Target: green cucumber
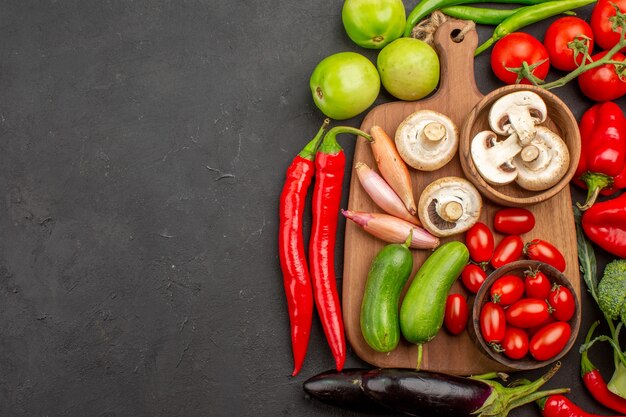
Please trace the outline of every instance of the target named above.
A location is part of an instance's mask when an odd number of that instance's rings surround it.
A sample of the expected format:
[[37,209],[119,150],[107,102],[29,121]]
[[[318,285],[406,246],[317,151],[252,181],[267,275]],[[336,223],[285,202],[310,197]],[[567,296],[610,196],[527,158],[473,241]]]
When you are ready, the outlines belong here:
[[411,252],[408,248],[412,238],[412,232],[404,244],[390,244],[381,249],[372,261],[365,286],[365,290],[360,313],[360,325],[364,339],[371,348],[379,352],[389,352],[396,348],[400,340],[399,309],[399,303],[401,292],[411,273],[413,265],[413,258]]
[[418,345],[418,370],[421,363],[422,349],[422,344],[432,340],[437,334],[443,323],[446,299],[452,285],[469,261],[469,251],[463,243],[457,241],[453,241],[442,245],[429,256],[418,271],[408,289],[402,302],[400,313],[400,328],[405,339]]

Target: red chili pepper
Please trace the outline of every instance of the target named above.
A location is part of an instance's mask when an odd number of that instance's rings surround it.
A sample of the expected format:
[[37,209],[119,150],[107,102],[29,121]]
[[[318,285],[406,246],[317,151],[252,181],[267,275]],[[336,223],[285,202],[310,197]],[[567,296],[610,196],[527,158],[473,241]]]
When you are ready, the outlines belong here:
[[579,186],[588,189],[587,199],[584,205],[579,204],[580,210],[586,210],[594,204],[598,194],[607,195],[613,194],[619,190],[626,188],[626,120],[621,108],[616,103],[608,101],[594,105],[584,113],[579,124],[581,136],[581,157],[574,176],[574,183]]
[[362,136],[370,140],[370,136],[355,128],[344,126],[337,126],[329,130],[322,143],[316,155],[316,179],[314,189],[312,210],[313,218],[309,251],[310,270],[315,301],[325,334],[335,360],[337,370],[342,370],[345,360],[346,348],[343,322],[341,308],[337,290],[334,263],[334,257],[337,225],[342,191],[342,185],[345,168],[345,155],[342,149],[336,141],[336,136],[341,133],[350,133]]
[[291,339],[294,363],[293,376],[298,374],[305,358],[309,340],[313,311],[313,297],[308,269],[305,255],[302,225],[302,218],[306,199],[306,195],[314,174],[315,167],[314,162],[316,151],[323,137],[330,120],[326,119],[316,135],[293,160],[287,170],[286,179],[280,198],[279,249],[279,254],[290,319]]
[[586,412],[579,407],[566,397],[562,395],[553,395],[537,400],[537,402],[541,410],[542,416],[547,417],[604,417],[599,415]]
[[604,202],[594,204],[591,208],[583,213],[582,220],[582,226],[585,233],[593,242],[607,251],[622,258],[626,258],[626,194],[623,194],[618,197]]

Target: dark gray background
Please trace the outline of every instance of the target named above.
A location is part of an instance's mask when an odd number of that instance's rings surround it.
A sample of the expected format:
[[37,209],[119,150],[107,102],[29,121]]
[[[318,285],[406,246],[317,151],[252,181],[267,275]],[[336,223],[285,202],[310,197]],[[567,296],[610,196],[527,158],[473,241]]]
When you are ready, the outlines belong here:
[[[0,219],[0,416],[351,416],[306,398],[301,389],[303,380],[334,365],[316,318],[308,356],[300,376],[293,378],[287,314],[277,254],[278,197],[288,163],[320,126],[323,116],[312,103],[308,86],[309,73],[322,58],[337,51],[358,51],[375,60],[376,52],[358,49],[345,35],[340,18],[342,1],[314,0],[302,2],[276,1],[0,1],[0,192],[5,201]],[[591,411],[607,412],[588,397],[579,380],[578,354],[575,348],[564,360],[562,369],[548,386],[570,386],[577,401]],[[579,117],[590,104],[573,84],[555,91]],[[491,75],[486,52],[475,62],[479,88],[484,93],[502,85]],[[582,338],[590,322],[600,315],[586,295]],[[609,349],[598,347],[593,357],[609,377]],[[337,272],[341,283],[344,220],[339,221]],[[366,366],[349,350],[347,366]],[[345,137],[342,141],[350,162],[354,143]],[[527,29],[541,38],[547,22]],[[512,414],[537,415],[533,405]],[[393,99],[383,91],[377,104]],[[344,123],[359,126],[363,115]],[[481,41],[487,38],[487,28],[480,28]],[[405,2],[409,10],[417,2]]]

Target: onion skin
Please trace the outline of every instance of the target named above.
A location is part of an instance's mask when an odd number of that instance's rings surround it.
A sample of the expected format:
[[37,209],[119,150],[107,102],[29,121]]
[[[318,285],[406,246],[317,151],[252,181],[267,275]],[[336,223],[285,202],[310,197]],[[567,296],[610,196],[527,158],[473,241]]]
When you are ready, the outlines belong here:
[[360,212],[348,210],[342,210],[342,214],[347,218],[353,221],[365,231],[382,240],[389,243],[397,243],[401,244],[406,241],[409,234],[412,230],[412,240],[409,248],[418,249],[433,249],[440,245],[440,240],[424,229],[406,221],[387,214]]
[[358,178],[363,188],[373,201],[382,209],[387,213],[391,215],[419,226],[421,225],[418,218],[410,214],[402,201],[395,192],[383,178],[366,164],[360,162],[355,165],[355,169]]

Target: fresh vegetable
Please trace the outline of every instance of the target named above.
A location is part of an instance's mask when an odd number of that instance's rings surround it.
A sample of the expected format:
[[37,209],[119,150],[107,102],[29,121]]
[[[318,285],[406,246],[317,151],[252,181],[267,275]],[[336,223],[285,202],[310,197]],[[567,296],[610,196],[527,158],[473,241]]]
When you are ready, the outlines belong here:
[[559,321],[569,321],[574,315],[576,308],[576,304],[574,296],[570,290],[567,287],[556,284],[554,284],[547,299],[552,310],[551,314]]
[[581,74],[578,78],[578,83],[580,88],[584,95],[593,100],[600,102],[614,100],[619,98],[626,94],[626,83],[625,74],[626,64],[622,64],[626,57],[620,53],[616,53],[612,55],[608,55],[608,52],[604,51],[596,54],[591,57],[591,62],[599,62],[607,55],[611,61],[591,69]]
[[562,253],[552,244],[545,240],[539,239],[535,239],[525,244],[524,248],[524,252],[528,257],[530,259],[546,263],[554,267],[563,273],[566,268],[566,262]]
[[551,314],[546,321],[538,325],[530,327],[531,328],[526,329],[527,332],[530,340],[539,330],[540,330],[544,328],[546,326],[553,323],[557,322],[557,321]]
[[410,247],[414,249],[432,249],[438,247],[440,242],[439,239],[420,227],[408,222],[386,214],[360,212],[348,210],[342,210],[341,213],[347,218],[353,221],[365,231],[382,240],[389,243],[402,243],[408,234],[412,232],[412,241]]
[[362,377],[362,387],[366,394],[394,411],[427,417],[437,416],[478,417],[496,416],[505,417],[514,408],[551,394],[569,391],[565,389],[559,389],[543,391],[537,391],[552,375],[559,367],[555,367],[546,374],[534,382],[513,387],[506,387],[486,377],[496,377],[491,373],[482,378],[476,377],[465,378],[441,373],[400,369],[378,369],[367,372]]
[[331,370],[320,373],[306,380],[303,384],[303,388],[306,393],[312,397],[324,403],[349,410],[371,414],[389,414],[391,411],[366,394],[362,388],[362,376],[368,371],[364,369],[359,369],[351,368],[339,372]]
[[418,345],[418,370],[421,363],[422,345],[431,340],[436,336],[443,323],[445,308],[445,301],[451,287],[469,260],[469,252],[463,243],[456,241],[452,241],[442,245],[433,252],[422,265],[413,279],[403,299],[400,310],[400,325],[402,334],[407,341]]
[[532,269],[525,272],[525,282],[524,280],[525,293],[528,298],[532,298],[536,299],[543,300],[547,299],[552,289],[552,285],[550,281],[546,275],[538,269],[533,271]]
[[485,270],[479,266],[475,264],[471,264],[466,265],[461,274],[462,282],[467,289],[471,292],[475,294],[477,293],[480,287],[487,277]]
[[525,330],[512,326],[508,326],[505,331],[504,339],[503,339],[501,347],[505,356],[516,360],[525,357],[529,349],[529,340],[528,335]]
[[535,219],[533,213],[526,209],[522,208],[506,208],[496,211],[494,218],[494,229],[501,233],[511,235],[519,235],[530,232],[535,227]]
[[406,14],[403,2],[400,0],[345,0],[342,10],[342,19],[345,30],[351,40],[361,47],[373,49],[381,49],[390,42],[398,38],[402,35],[406,21]]
[[597,0],[560,0],[558,1],[551,1],[523,8],[500,23],[494,30],[492,37],[477,48],[474,55],[477,55],[489,48],[492,44],[505,36],[522,28],[550,17],[558,15],[569,10],[573,10],[595,2]]
[[[598,402],[607,407],[621,413],[626,414],[626,400],[610,391],[604,379],[597,368],[593,365],[588,356],[588,351],[584,350],[581,355],[581,375],[585,386],[589,392]],[[586,337],[585,343],[588,344],[591,340],[593,333],[600,321],[596,321],[590,328]]]
[[581,139],[581,155],[573,180],[576,185],[588,189],[587,199],[583,206],[579,205],[580,210],[586,210],[594,204],[599,194],[610,195],[626,187],[626,119],[622,110],[615,102],[597,103],[584,112],[579,124]]
[[586,235],[595,243],[606,251],[622,258],[626,258],[626,194],[619,195],[619,197],[599,203],[595,203],[589,210],[585,211],[582,217],[582,226]]
[[527,298],[523,298],[508,307],[505,314],[507,323],[519,328],[530,328],[544,323],[550,317],[549,307],[546,302],[547,301]]
[[598,0],[592,12],[590,22],[597,44],[603,49],[608,50],[614,47],[620,40],[621,28],[614,30],[614,16],[616,16],[616,6],[622,13],[626,13],[626,0]]
[[310,87],[315,104],[325,115],[333,119],[342,120],[351,118],[361,113],[373,104],[378,95],[380,88],[380,79],[376,68],[368,58],[353,52],[340,52],[324,58],[315,68],[310,79]]
[[598,304],[602,311],[610,318],[614,320],[621,319],[626,325],[626,260],[621,259],[610,262],[605,268],[603,276],[599,283],[597,289],[598,293]]
[[524,244],[520,236],[512,235],[503,238],[496,247],[492,258],[490,262],[494,268],[498,268],[504,265],[520,259],[522,256],[524,248]]
[[298,375],[305,358],[309,340],[313,311],[313,297],[310,278],[305,253],[302,221],[306,200],[306,195],[312,180],[315,169],[314,159],[316,151],[322,139],[330,120],[326,119],[323,125],[314,137],[293,160],[287,169],[286,178],[280,197],[279,230],[279,255],[290,320],[291,340],[294,365],[292,376]]
[[400,328],[398,318],[399,299],[403,288],[411,273],[413,265],[413,257],[408,247],[412,239],[411,232],[403,244],[390,244],[381,249],[372,262],[367,278],[360,313],[360,326],[364,339],[371,348],[379,352],[389,352],[396,348],[400,339]]
[[440,67],[438,55],[432,47],[421,40],[410,38],[401,38],[395,40],[383,48],[378,55],[377,66],[381,81],[385,89],[392,95],[400,100],[412,101],[420,99],[431,93],[439,83]]
[[544,38],[543,43],[548,53],[551,65],[560,70],[567,71],[571,71],[575,69],[583,62],[582,60],[586,53],[590,53],[593,49],[593,33],[591,28],[585,20],[575,16],[565,16],[554,21],[547,29]]
[[595,414],[589,413],[583,410],[566,397],[562,395],[551,395],[551,396],[538,400],[537,403],[540,408],[543,417],[605,417]]
[[467,302],[464,296],[460,294],[452,294],[447,297],[444,318],[444,325],[449,332],[455,335],[459,334],[465,330],[467,324],[469,313]]
[[342,185],[345,166],[345,154],[336,139],[337,134],[347,133],[368,136],[363,131],[347,126],[337,126],[330,129],[324,138],[316,154],[315,160],[316,168],[316,178],[312,202],[312,211],[313,217],[309,247],[309,263],[314,297],[320,319],[328,342],[334,357],[337,370],[342,369],[345,360],[346,350],[343,321],[340,302],[337,290],[335,272],[334,257],[339,207],[341,200]]
[[512,304],[521,298],[524,294],[524,283],[520,277],[510,274],[501,277],[494,281],[490,289],[490,297],[492,302],[505,306]]
[[472,21],[478,24],[489,25],[497,25],[510,16],[519,11],[519,8],[507,9],[498,9],[483,7],[479,7],[461,5],[449,6],[439,10],[446,15],[459,19]]
[[419,226],[420,224],[419,219],[409,213],[402,201],[391,187],[386,183],[384,179],[364,163],[358,162],[355,166],[355,170],[358,178],[363,188],[376,204],[387,213],[391,215]]
[[372,140],[370,142],[373,155],[382,176],[403,202],[408,211],[414,216],[417,212],[417,208],[413,194],[410,174],[406,165],[399,154],[393,141],[380,126],[372,126],[370,132]]
[[527,84],[531,83],[530,79],[538,80],[544,80],[549,71],[550,64],[548,52],[541,42],[529,34],[522,32],[513,32],[501,38],[495,45],[491,55],[491,67],[494,73],[499,79],[507,84],[514,84],[518,83]]
[[569,340],[571,335],[571,329],[568,323],[559,321],[551,324],[549,324],[537,332],[530,341],[529,347],[529,351],[532,357],[539,361],[544,361],[553,358],[563,351]]
[[479,319],[481,334],[486,343],[492,345],[501,343],[504,338],[507,325],[505,317],[505,313],[502,306],[489,301],[481,308]]
[[481,263],[488,263],[491,259],[494,249],[494,238],[492,233],[488,226],[481,222],[477,222],[466,232],[465,239],[465,243],[470,253],[470,257],[474,262]]

